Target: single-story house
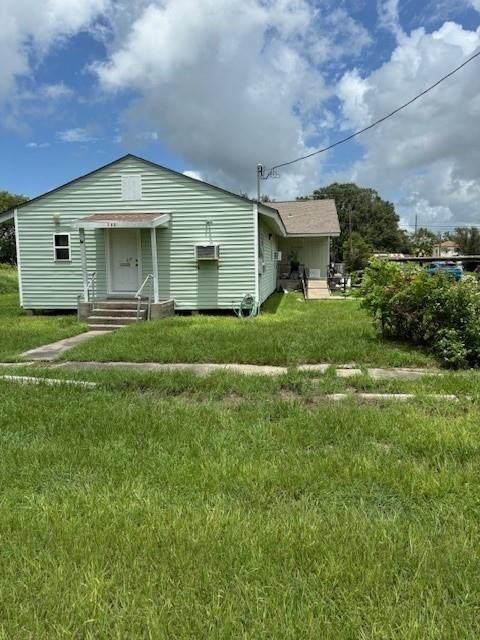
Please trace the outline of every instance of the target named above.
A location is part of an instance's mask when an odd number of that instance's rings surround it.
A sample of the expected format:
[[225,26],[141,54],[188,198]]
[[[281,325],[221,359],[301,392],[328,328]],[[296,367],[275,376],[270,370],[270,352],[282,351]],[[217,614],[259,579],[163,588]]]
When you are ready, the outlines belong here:
[[445,240],[445,241],[438,243],[433,246],[433,257],[456,257],[460,255],[460,248],[458,244],[454,241],[450,240]]
[[144,283],[143,294],[151,287],[153,318],[156,304],[172,299],[177,310],[229,310],[238,306],[245,295],[250,294],[261,305],[277,288],[277,263],[291,252],[296,252],[299,261],[319,277],[325,280],[330,259],[330,237],[340,234],[334,201],[313,200],[293,202],[260,203],[129,154],[98,169],[18,206],[15,210],[0,214],[0,222],[11,218],[15,220],[20,299],[21,306],[28,310],[75,309],[80,300],[85,303],[91,302],[92,288],[96,299],[133,299]]

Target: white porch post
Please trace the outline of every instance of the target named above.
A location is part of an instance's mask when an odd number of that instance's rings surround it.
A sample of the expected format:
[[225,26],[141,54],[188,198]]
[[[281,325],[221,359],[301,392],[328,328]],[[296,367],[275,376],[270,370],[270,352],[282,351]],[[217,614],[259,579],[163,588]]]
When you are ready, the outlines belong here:
[[88,277],[87,260],[86,249],[85,232],[84,228],[79,228],[80,247],[81,253],[82,274],[83,286],[83,292],[84,302],[88,302]]
[[159,303],[159,288],[158,265],[157,242],[156,229],[155,227],[151,229],[151,240],[152,262],[153,279],[154,299],[154,303]]

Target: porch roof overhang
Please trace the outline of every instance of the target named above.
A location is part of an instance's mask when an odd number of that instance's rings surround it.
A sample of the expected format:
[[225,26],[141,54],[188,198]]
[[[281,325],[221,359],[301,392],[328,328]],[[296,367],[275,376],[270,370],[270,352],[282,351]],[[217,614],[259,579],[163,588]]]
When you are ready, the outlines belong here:
[[81,218],[73,223],[73,227],[81,229],[103,229],[116,228],[153,229],[168,226],[171,218],[170,212],[140,212],[138,213],[101,213],[95,214]]
[[3,223],[8,221],[14,219],[14,211],[16,210],[10,210],[3,213],[0,213],[0,223]]

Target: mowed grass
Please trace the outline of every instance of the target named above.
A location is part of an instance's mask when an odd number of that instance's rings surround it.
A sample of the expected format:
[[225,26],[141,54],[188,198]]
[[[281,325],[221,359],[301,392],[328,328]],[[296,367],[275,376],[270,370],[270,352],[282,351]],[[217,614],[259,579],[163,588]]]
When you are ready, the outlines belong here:
[[[120,638],[383,639],[479,638],[480,504],[480,463],[479,404],[424,402],[375,406],[310,404],[298,376],[262,380],[225,374],[196,379],[204,397],[188,394],[194,383],[191,374],[137,376],[132,386],[116,371],[111,379],[97,372],[99,389],[20,387],[0,381],[0,486],[0,638]],[[187,392],[175,396],[176,387]]]
[[260,364],[293,365],[300,363],[325,362],[343,363],[350,362],[396,366],[408,365],[425,366],[435,363],[429,355],[417,348],[381,340],[366,313],[360,309],[359,302],[350,300],[304,301],[303,296],[294,293],[289,295],[276,294],[268,300],[260,317],[249,320],[239,320],[234,316],[202,315],[187,317],[174,317],[135,325],[85,343],[68,352],[65,357],[73,360],[169,362],[234,362]]
[[62,316],[56,315],[43,316],[37,315],[33,316],[27,315],[19,306],[18,293],[0,294],[0,361],[6,362],[18,359],[19,354],[32,348],[81,333],[85,330],[85,325],[78,323],[75,315]]
[[18,289],[18,284],[17,271],[15,267],[8,265],[0,263],[0,294],[11,293],[15,293]]
[[77,322],[76,315],[63,316],[59,315],[27,315],[19,306],[17,275],[16,269],[8,265],[0,264],[0,360],[5,362],[17,360],[22,352],[41,345],[75,335],[85,330],[85,325]]

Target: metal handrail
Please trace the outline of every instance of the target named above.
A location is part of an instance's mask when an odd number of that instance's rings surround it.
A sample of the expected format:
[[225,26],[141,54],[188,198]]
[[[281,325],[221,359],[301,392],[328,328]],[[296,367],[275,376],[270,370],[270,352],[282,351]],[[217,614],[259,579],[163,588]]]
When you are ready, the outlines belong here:
[[305,267],[303,267],[301,279],[304,297],[305,300],[309,299],[308,298],[308,275]]
[[82,298],[83,294],[84,302],[89,303],[90,301],[90,296],[89,292],[92,291],[92,302],[95,303],[96,271],[95,271],[90,274],[87,280],[86,293],[86,300],[85,297],[85,292],[77,295],[77,317],[80,322],[80,305]]
[[137,322],[140,318],[140,316],[142,293],[148,282],[150,282],[150,289],[148,297],[147,310],[147,319],[150,320],[151,316],[151,306],[152,292],[153,274],[148,274],[144,280],[142,284],[135,295],[135,297],[137,300]]
[[87,298],[86,302],[90,302],[90,297],[89,293],[91,290],[92,294],[92,302],[95,303],[95,299],[96,295],[95,296],[96,282],[96,271],[93,271],[90,276],[87,282]]

